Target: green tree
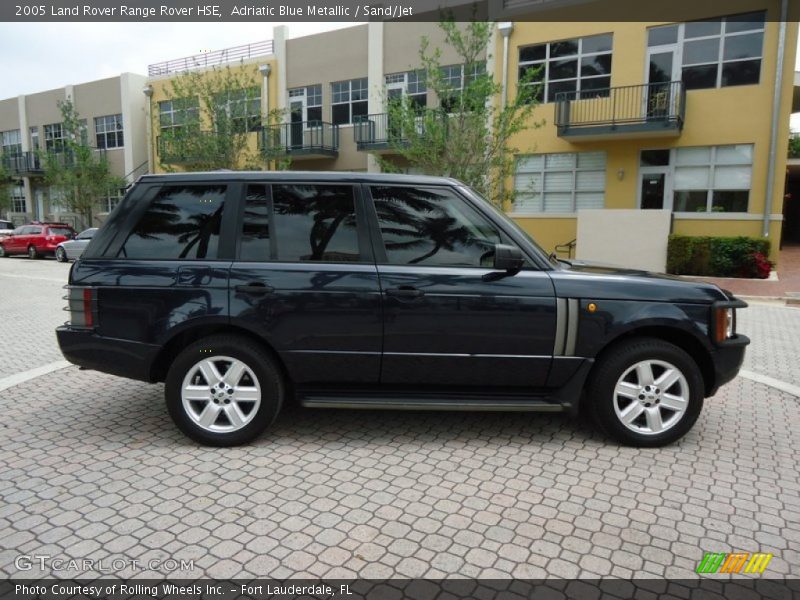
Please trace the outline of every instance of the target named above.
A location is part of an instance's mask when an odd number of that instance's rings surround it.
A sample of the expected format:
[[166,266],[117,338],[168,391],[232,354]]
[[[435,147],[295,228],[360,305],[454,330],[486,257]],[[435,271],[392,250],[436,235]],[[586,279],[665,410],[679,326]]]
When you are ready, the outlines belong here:
[[91,226],[95,208],[102,198],[125,186],[124,179],[112,174],[105,153],[97,152],[88,142],[85,123],[81,119],[70,99],[57,103],[61,112],[63,137],[56,146],[44,151],[38,151],[44,171],[44,181],[67,209],[82,216],[84,226]]
[[[506,182],[513,173],[515,156],[521,151],[510,143],[516,135],[528,129],[541,127],[543,123],[533,121],[532,116],[537,104],[537,70],[531,70],[521,79],[518,94],[503,105],[501,87],[485,70],[485,55],[491,36],[492,23],[474,21],[464,25],[457,24],[449,17],[438,23],[445,36],[445,44],[454,50],[458,58],[459,65],[443,65],[441,48],[432,48],[428,37],[422,37],[419,51],[420,71],[426,78],[427,89],[438,99],[438,108],[422,109],[407,97],[387,100],[387,138],[392,149],[409,164],[428,174],[453,177],[462,181],[501,207],[514,200],[514,191],[506,189]],[[398,164],[389,158],[377,156],[384,171],[400,171]]]
[[[170,81],[167,91],[177,111],[168,123],[162,117],[160,139],[161,148],[159,153],[164,170],[172,170],[174,164],[180,164],[185,169],[191,171],[225,169],[263,169],[264,160],[249,142],[254,132],[259,132],[264,124],[261,113],[261,82],[250,69],[225,67],[203,71],[186,71]],[[267,116],[267,121],[278,118],[275,110]]]

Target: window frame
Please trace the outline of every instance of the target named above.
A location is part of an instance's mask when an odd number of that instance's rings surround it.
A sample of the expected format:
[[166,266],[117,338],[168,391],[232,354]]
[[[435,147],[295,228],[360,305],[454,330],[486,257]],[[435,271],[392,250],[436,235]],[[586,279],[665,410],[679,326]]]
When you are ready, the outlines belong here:
[[[224,111],[231,123],[232,129],[237,133],[251,133],[259,131],[262,126],[262,99],[261,88],[258,86],[252,86],[236,90],[229,91],[226,98],[223,93],[214,99],[216,111]],[[244,114],[232,114],[234,107],[244,106]],[[257,112],[250,112],[253,103],[257,103]],[[231,97],[231,92],[236,93],[241,93],[242,97]],[[239,123],[245,124],[241,130]]]
[[[44,124],[45,152],[61,152],[65,150],[67,138],[64,129],[63,123],[53,123],[49,124]],[[57,130],[58,135],[54,135]]]
[[[27,214],[28,208],[27,198],[25,194],[24,184],[21,181],[11,186],[11,195],[10,212],[21,214]],[[17,210],[20,206],[23,210]]]
[[[199,127],[200,121],[200,111],[199,100],[196,96],[163,100],[158,102],[158,115],[159,133],[163,135],[167,132],[175,133],[179,133],[188,126],[195,125]],[[163,121],[164,115],[170,115],[170,123],[165,125]],[[184,118],[182,122],[176,124],[176,116],[183,114]],[[172,105],[168,111],[165,111],[161,108],[166,104]],[[176,103],[179,104],[176,108]]]
[[[123,115],[120,113],[117,114],[94,117],[96,149],[115,149],[124,148],[124,136]],[[113,145],[109,145],[110,138],[114,141]],[[109,127],[109,120],[111,120],[112,128]],[[101,145],[101,138],[103,141]]]
[[[517,85],[520,85],[520,72],[522,68],[544,67],[541,81],[526,84],[534,87],[541,86],[541,94],[538,100],[543,104],[556,103],[556,98],[549,99],[550,87],[551,83],[557,84],[566,82],[575,81],[575,96],[579,99],[584,91],[593,95],[590,97],[608,97],[610,93],[612,72],[614,61],[614,32],[609,31],[572,38],[556,40],[550,40],[546,42],[517,46]],[[610,57],[609,70],[607,74],[582,76],[581,71],[583,59],[606,55]],[[550,63],[574,59],[576,63],[576,76],[556,79],[550,79]],[[601,36],[611,36],[611,46],[610,50],[583,52],[584,40]],[[551,54],[553,45],[567,42],[577,42],[577,53],[565,56],[553,57]],[[521,50],[544,45],[545,49],[544,59],[521,61]],[[592,88],[583,90],[581,82],[596,80],[608,78],[608,86],[604,88]],[[604,90],[608,93],[600,94]]]
[[[10,130],[0,131],[0,155],[5,154],[12,156],[18,156],[22,154],[22,144],[21,129],[12,129]],[[15,139],[17,141],[11,141]]]
[[[330,83],[331,95],[331,123],[340,127],[355,124],[353,110],[353,106],[354,102],[366,104],[366,109],[363,115],[357,115],[360,117],[369,114],[369,80],[367,76],[347,80],[335,81]],[[334,106],[348,105],[348,121],[340,123],[336,123],[334,116]],[[353,100],[353,82],[365,82],[364,88],[365,96],[363,99]],[[347,84],[347,101],[335,101],[336,95],[345,92],[334,91],[334,85]],[[360,87],[356,89],[361,92],[363,88]]]
[[[428,95],[429,89],[427,85],[427,77],[424,69],[418,69],[394,73],[384,74],[384,89],[387,93],[391,89],[400,90],[402,98],[407,99],[423,109],[428,108]],[[418,89],[413,93],[409,92],[410,86],[414,86]],[[414,100],[422,98],[424,101],[421,105]],[[419,91],[420,85],[425,91]],[[412,82],[412,76],[417,79]]]

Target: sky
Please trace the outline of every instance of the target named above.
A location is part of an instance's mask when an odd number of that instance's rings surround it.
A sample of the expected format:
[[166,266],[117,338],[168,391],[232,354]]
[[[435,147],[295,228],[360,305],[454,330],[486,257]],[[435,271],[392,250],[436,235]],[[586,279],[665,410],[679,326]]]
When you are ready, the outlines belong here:
[[[272,23],[254,23],[0,23],[0,93],[1,99],[114,76],[127,71],[145,75],[149,64],[248,43],[272,39],[272,26],[286,24],[291,38],[354,25],[350,22]],[[800,132],[800,112],[792,117],[792,130]],[[795,69],[800,72],[800,52],[799,48]]]

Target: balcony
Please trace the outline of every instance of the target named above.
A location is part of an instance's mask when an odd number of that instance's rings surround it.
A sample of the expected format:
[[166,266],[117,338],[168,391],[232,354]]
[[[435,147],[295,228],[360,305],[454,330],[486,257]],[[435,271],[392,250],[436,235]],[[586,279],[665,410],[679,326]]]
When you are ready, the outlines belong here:
[[665,137],[678,137],[684,125],[686,95],[682,81],[674,81],[585,91],[560,93],[556,95],[555,120],[559,136],[572,141],[585,141]]
[[339,125],[321,121],[299,121],[290,123],[266,126],[261,132],[261,147],[263,155],[268,159],[287,157],[296,159],[333,158],[338,157],[339,143]]
[[354,123],[354,140],[359,151],[382,152],[389,151],[392,147],[407,143],[407,136],[404,132],[402,124],[388,113],[364,115]]
[[233,62],[272,54],[274,50],[273,39],[264,41],[232,47],[224,49],[156,63],[148,66],[148,77],[159,77],[181,72],[206,68]]
[[44,170],[42,162],[39,157],[35,152],[28,151],[12,154],[3,154],[0,159],[4,168],[14,177],[24,177],[39,176],[43,174]]

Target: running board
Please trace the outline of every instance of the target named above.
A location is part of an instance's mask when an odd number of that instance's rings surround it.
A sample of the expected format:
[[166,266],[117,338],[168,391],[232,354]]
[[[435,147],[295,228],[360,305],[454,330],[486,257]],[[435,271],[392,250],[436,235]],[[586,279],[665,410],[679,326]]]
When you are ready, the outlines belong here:
[[383,409],[398,410],[475,411],[522,412],[561,412],[568,408],[561,405],[539,399],[485,399],[463,398],[458,399],[424,398],[418,397],[411,399],[372,397],[350,397],[318,395],[308,395],[300,398],[300,404],[305,407],[319,408],[359,409],[378,410]]

